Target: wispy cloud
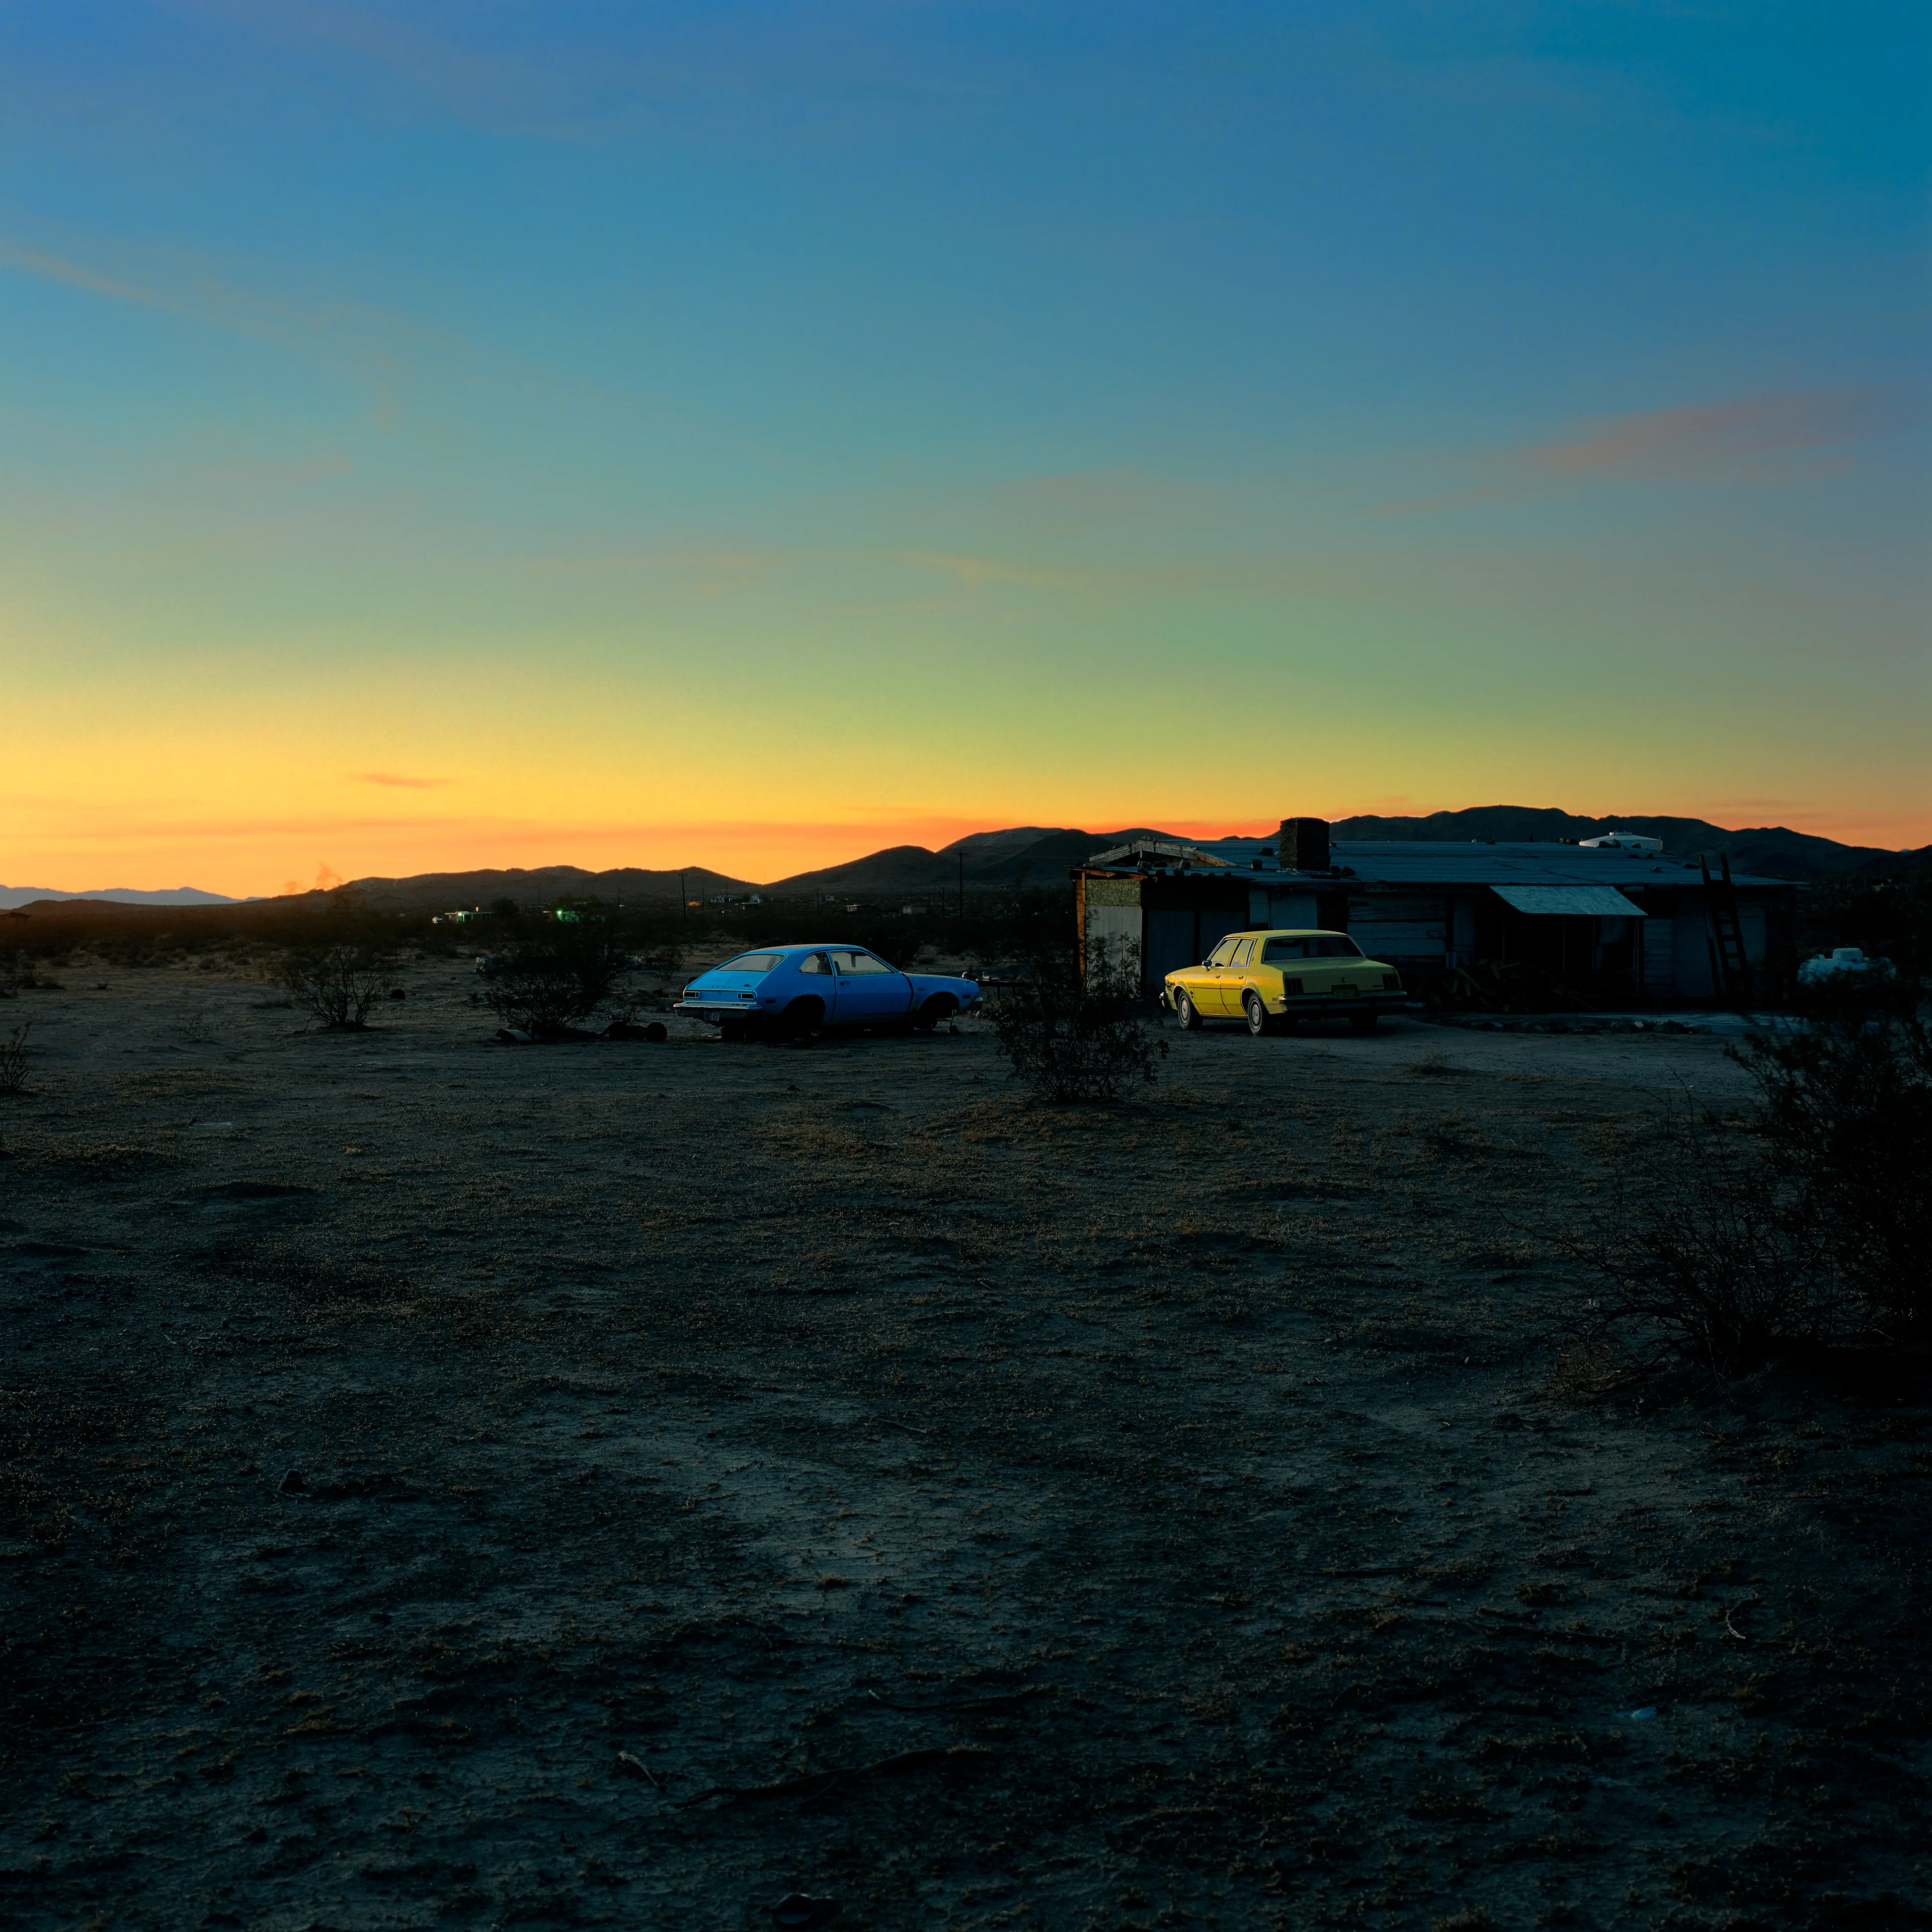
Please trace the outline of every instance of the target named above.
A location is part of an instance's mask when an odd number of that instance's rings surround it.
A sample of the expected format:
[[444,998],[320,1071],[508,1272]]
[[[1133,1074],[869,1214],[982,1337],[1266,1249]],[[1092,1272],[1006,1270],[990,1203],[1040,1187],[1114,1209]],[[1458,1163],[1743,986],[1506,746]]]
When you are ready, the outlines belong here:
[[614,65],[634,87],[638,77],[606,46],[602,70],[586,52],[554,34],[519,42],[512,27],[506,44],[491,45],[488,24],[445,13],[453,32],[403,20],[397,10],[301,0],[188,0],[194,12],[252,32],[273,44],[346,57],[367,71],[385,75],[459,121],[500,133],[569,135],[609,114]]
[[508,560],[501,567],[516,572],[599,574],[688,572],[710,575],[742,575],[766,571],[797,560],[800,553],[746,551],[724,552],[698,551],[619,552],[599,555],[568,555]]
[[1531,474],[1552,478],[1629,476],[1676,476],[1762,468],[1765,459],[1839,446],[1873,436],[1895,424],[1903,413],[1887,390],[1867,388],[1801,392],[1628,415],[1598,422],[1579,435],[1520,451],[1515,460]]
[[448,786],[454,782],[450,778],[417,777],[383,772],[367,772],[350,775],[356,782],[387,788],[417,790],[435,789]]
[[982,494],[996,511],[1022,520],[1031,529],[1083,530],[1146,517],[1170,506],[1181,491],[1137,465],[1124,466],[1024,478],[994,486]]
[[212,483],[257,488],[299,484],[352,473],[354,466],[346,455],[292,461],[253,460],[213,464],[201,466],[196,473]]
[[206,264],[180,256],[150,256],[139,270],[112,269],[10,237],[0,236],[0,269],[68,287],[100,298],[182,318],[274,346],[359,378],[371,385],[382,413],[393,408],[394,387],[423,348],[437,345],[427,332],[393,315],[352,304],[306,307],[266,297],[213,272]]
[[1817,474],[1820,453],[1838,451],[1912,420],[1908,399],[1883,388],[1862,387],[1795,392],[1626,414],[1586,422],[1572,435],[1490,454],[1490,478],[1450,490],[1375,505],[1372,514],[1400,514],[1454,508],[1563,485],[1598,482],[1706,481],[1761,483]]
[[20,273],[86,290],[112,299],[172,312],[181,312],[181,304],[169,300],[156,290],[109,276],[47,252],[0,238],[0,265]]
[[947,574],[962,587],[974,590],[990,584],[1084,592],[1121,588],[1138,574],[1058,567],[1042,567],[1007,560],[922,551],[904,552],[907,562]]
[[1436,510],[1459,507],[1484,500],[1520,494],[1522,485],[1517,484],[1494,484],[1444,491],[1420,497],[1396,500],[1371,506],[1369,514],[1377,515],[1398,515],[1425,513]]
[[994,37],[928,38],[916,8],[810,4],[760,8],[752,28],[740,8],[705,7],[620,8],[481,5],[464,0],[401,7],[358,0],[174,0],[174,4],[274,49],[339,67],[416,116],[427,110],[496,136],[577,142],[596,140],[646,124],[748,130],[765,141],[829,126],[845,136],[856,125],[930,125],[935,116],[974,112],[1040,84],[1038,54],[1002,52]]
[[1281,587],[1294,578],[1278,566],[1244,558],[1201,560],[1136,567],[1100,567],[1036,564],[1013,559],[924,550],[896,552],[899,560],[947,575],[963,588],[976,590],[992,584],[1090,596],[1137,591]]

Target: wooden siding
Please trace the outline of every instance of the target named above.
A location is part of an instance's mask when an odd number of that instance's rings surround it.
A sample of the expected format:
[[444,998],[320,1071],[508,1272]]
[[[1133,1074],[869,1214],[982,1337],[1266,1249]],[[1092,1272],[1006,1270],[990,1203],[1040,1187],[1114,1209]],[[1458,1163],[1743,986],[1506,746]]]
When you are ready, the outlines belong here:
[[1442,963],[1446,952],[1445,899],[1442,896],[1364,895],[1352,895],[1348,900],[1348,931],[1368,956],[1386,960]]

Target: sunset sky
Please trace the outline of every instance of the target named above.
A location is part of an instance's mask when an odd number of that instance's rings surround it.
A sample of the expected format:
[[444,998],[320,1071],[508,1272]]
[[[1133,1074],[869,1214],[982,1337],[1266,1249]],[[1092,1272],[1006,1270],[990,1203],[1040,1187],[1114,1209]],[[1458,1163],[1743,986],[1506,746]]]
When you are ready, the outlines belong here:
[[1284,815],[1510,803],[1694,814],[1894,846],[1932,842],[1926,406],[1930,10],[1922,4],[1090,4],[505,0],[0,0],[0,882],[275,892],[292,881],[482,866],[707,864],[752,878],[1008,824],[1248,830]]

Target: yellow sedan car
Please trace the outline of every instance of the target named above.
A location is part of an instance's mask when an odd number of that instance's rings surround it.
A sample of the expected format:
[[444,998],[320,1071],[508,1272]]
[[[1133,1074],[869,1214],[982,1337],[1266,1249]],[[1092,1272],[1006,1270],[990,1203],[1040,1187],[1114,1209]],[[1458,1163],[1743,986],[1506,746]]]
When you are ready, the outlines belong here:
[[1162,1002],[1177,1015],[1184,1029],[1195,1029],[1208,1018],[1242,1019],[1252,1034],[1260,1035],[1310,1016],[1346,1017],[1357,1031],[1370,1032],[1382,1012],[1400,1009],[1406,1000],[1400,975],[1393,968],[1365,957],[1355,942],[1344,934],[1317,930],[1265,930],[1231,934],[1218,943],[1205,961],[1166,976]]

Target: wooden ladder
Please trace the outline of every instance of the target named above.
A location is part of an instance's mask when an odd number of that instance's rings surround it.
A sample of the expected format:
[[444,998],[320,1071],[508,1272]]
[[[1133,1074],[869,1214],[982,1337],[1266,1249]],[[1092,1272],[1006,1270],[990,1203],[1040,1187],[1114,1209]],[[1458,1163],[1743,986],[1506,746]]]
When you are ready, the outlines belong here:
[[1700,855],[1700,861],[1711,930],[1706,942],[1710,950],[1714,985],[1720,998],[1732,1005],[1747,1000],[1750,994],[1750,970],[1745,955],[1736,896],[1726,854],[1720,854],[1720,875],[1714,879],[1706,858]]

